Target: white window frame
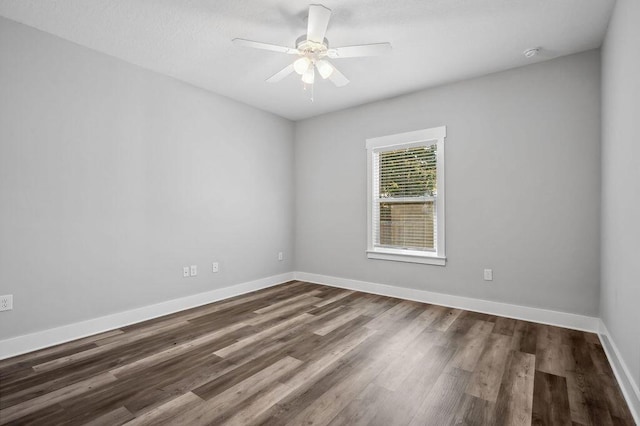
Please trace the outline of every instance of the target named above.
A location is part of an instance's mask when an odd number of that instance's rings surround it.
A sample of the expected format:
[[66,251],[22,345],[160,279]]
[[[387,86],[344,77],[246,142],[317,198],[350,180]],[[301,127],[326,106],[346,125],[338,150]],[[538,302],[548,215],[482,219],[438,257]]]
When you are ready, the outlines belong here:
[[[446,265],[445,246],[445,177],[444,144],[446,136],[446,126],[366,139],[367,160],[367,252],[368,259],[375,259],[437,265],[442,266]],[[436,181],[437,187],[436,210],[436,251],[427,251],[378,247],[374,247],[373,236],[374,201],[373,174],[373,153],[391,148],[397,149],[408,148],[412,146],[430,146],[436,144],[436,166],[437,170]]]

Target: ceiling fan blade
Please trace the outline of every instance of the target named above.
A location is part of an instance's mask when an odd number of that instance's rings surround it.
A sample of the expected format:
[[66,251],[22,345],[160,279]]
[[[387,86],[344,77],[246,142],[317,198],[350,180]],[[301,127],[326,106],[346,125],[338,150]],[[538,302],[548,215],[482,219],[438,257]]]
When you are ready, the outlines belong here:
[[388,53],[391,49],[391,43],[376,43],[374,44],[358,45],[333,48],[328,50],[327,55],[331,58],[342,58],[357,57],[376,56]]
[[267,82],[271,83],[275,83],[280,81],[293,72],[294,72],[294,68],[293,64],[290,64],[266,80]]
[[297,49],[288,47],[253,41],[244,39],[236,38],[231,41],[235,44],[246,47],[272,51],[283,53],[292,54],[297,54],[299,53]]
[[330,74],[328,78],[333,82],[335,86],[339,87],[343,87],[349,83],[349,80],[334,66],[333,72]]
[[309,7],[307,39],[319,43],[323,43],[325,35],[331,14],[331,10],[322,5],[314,4]]

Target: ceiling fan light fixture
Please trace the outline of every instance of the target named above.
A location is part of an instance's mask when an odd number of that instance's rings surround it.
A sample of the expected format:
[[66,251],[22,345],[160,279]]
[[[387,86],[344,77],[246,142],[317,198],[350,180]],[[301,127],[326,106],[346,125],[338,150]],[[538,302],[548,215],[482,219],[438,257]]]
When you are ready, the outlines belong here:
[[299,74],[300,75],[304,75],[308,70],[311,64],[311,61],[305,56],[303,56],[298,59],[293,64],[295,72]]
[[309,9],[306,34],[301,35],[295,42],[295,48],[237,38],[233,38],[233,43],[237,45],[293,55],[293,59],[289,64],[266,80],[269,83],[276,83],[288,76],[295,73],[301,76],[305,91],[309,85],[312,93],[315,80],[316,69],[322,79],[328,79],[337,87],[342,87],[348,84],[349,80],[329,61],[324,58],[334,59],[353,58],[371,56],[377,56],[388,52],[391,48],[391,44],[387,42],[355,45],[329,48],[329,42],[325,37],[332,11],[328,8],[320,4],[310,4]]
[[316,67],[322,79],[326,79],[333,73],[334,69],[334,68],[328,61],[324,60],[320,60],[316,62]]
[[307,84],[312,85],[314,84],[315,76],[315,68],[311,66],[303,73],[302,77],[302,81]]

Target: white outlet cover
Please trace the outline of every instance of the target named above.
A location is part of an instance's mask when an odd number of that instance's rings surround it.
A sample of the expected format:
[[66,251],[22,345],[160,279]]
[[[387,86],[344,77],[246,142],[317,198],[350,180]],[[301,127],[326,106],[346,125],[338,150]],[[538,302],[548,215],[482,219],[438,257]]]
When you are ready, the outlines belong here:
[[212,265],[212,272],[217,273],[219,270],[219,263],[217,262],[213,262]]
[[190,275],[190,268],[188,266],[184,266],[186,267],[183,267],[183,277],[189,277]]
[[278,255],[278,260],[281,261],[283,260],[283,252],[279,252]]
[[13,308],[13,295],[2,295],[4,296],[0,296],[0,311],[5,311],[12,310]]
[[492,269],[484,269],[484,280],[488,281],[492,281],[493,279],[493,274]]
[[190,268],[190,275],[193,276],[197,276],[197,265],[191,265]]

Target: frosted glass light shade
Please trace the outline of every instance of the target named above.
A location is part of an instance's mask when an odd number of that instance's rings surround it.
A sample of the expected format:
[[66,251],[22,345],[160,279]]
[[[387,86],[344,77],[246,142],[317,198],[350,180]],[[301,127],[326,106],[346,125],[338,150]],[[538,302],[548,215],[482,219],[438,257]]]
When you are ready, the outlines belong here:
[[303,75],[309,68],[311,64],[311,61],[306,57],[301,57],[295,61],[293,65],[294,67],[295,72],[299,74],[299,75]]
[[313,66],[309,67],[308,68],[302,76],[302,81],[307,84],[312,84],[314,83],[315,75],[315,69]]
[[334,68],[328,61],[324,60],[320,60],[316,62],[316,67],[321,77],[324,79],[328,78],[333,72]]

